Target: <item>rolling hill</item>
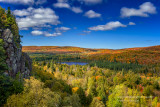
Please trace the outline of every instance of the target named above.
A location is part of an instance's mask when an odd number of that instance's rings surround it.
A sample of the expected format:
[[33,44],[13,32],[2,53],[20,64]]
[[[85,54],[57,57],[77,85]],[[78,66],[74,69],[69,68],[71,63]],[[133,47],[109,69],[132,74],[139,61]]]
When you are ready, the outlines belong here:
[[34,54],[32,53],[54,54],[75,54],[79,53],[80,54],[82,59],[95,60],[107,60],[112,62],[114,61],[126,63],[132,63],[147,64],[160,64],[160,45],[157,46],[145,47],[132,48],[120,49],[116,50],[112,49],[91,49],[87,48],[73,47],[67,46],[63,47],[57,46],[23,46],[22,51],[28,53]]

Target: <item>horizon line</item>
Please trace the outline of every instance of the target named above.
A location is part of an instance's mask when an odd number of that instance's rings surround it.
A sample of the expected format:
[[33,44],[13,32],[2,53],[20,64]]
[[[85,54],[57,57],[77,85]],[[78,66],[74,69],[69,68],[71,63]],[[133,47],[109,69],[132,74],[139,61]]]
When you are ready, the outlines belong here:
[[21,46],[24,47],[73,47],[78,48],[91,49],[102,49],[115,50],[127,49],[138,48],[142,48],[155,47],[160,46],[160,45],[149,46],[143,47],[138,47],[124,48],[115,49],[103,48],[88,48],[75,46],[38,46],[32,45],[34,46]]

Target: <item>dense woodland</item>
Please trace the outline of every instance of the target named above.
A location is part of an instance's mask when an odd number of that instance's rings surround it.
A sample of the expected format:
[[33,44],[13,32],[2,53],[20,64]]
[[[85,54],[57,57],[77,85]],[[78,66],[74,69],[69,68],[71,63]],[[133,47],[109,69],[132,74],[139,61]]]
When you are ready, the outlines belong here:
[[17,95],[15,94],[9,97],[6,106],[54,106],[52,107],[58,106],[60,107],[65,106],[80,107],[84,106],[88,107],[106,107],[104,106],[113,107],[122,107],[120,106],[126,107],[131,106],[129,107],[152,106],[159,107],[160,92],[160,88],[159,81],[160,77],[154,76],[147,76],[144,74],[136,73],[131,70],[127,72],[121,71],[117,71],[101,68],[96,67],[98,66],[91,67],[88,65],[81,66],[79,65],[72,65],[70,66],[66,64],[59,64],[52,62],[44,62],[42,63],[34,62],[33,65],[32,77],[29,79],[25,79],[24,86],[24,91]]
[[[139,50],[132,52],[134,50],[126,51],[131,53],[101,54],[102,55],[94,54],[75,53],[69,54],[46,54],[41,53],[37,54],[30,54],[31,58],[33,59],[32,70],[30,78],[26,79],[22,79],[19,72],[15,78],[13,78],[4,75],[4,72],[9,69],[5,63],[5,51],[3,47],[3,41],[4,40],[0,39],[0,102],[0,106],[9,107],[74,107],[160,107],[160,78],[159,74],[160,70],[159,55],[159,51],[160,50],[156,49],[151,52],[145,49],[145,51]],[[15,42],[20,43],[20,36],[18,32],[18,28],[14,17],[10,11],[10,9],[7,11],[1,8],[0,9],[0,24],[1,30],[8,28],[11,29],[15,37]],[[88,64],[83,66],[79,65],[72,65],[62,64],[58,63],[64,61],[68,61],[87,62]]]
[[[24,52],[30,53],[35,55],[35,57],[38,57],[42,56],[47,55],[46,58],[50,58],[55,56],[50,56],[57,54],[57,55],[62,54],[62,57],[64,53],[66,55],[71,54],[76,56],[73,57],[77,57],[77,56],[82,59],[91,60],[106,60],[111,62],[118,61],[116,62],[129,63],[135,63],[143,65],[148,65],[153,64],[157,65],[160,64],[160,46],[145,47],[139,48],[132,48],[115,50],[107,49],[91,49],[75,47],[65,47],[47,46],[38,46],[40,47],[32,46],[24,46],[23,49]],[[37,56],[36,55],[34,53],[40,54]],[[69,56],[64,56],[67,57],[71,57]]]
[[[70,54],[58,54],[40,53],[28,53],[33,60],[38,61],[49,61],[54,60],[54,62],[88,62],[90,66],[94,66],[97,65],[97,67],[110,69],[113,70],[117,71],[121,70],[126,71],[131,70],[137,73],[143,73],[147,74],[148,73],[154,75],[159,75],[160,73],[160,59],[158,58],[160,55],[160,54],[153,54],[152,57],[149,55],[148,56],[146,51],[146,55],[141,55],[141,54],[136,56],[139,57],[141,57],[142,56],[145,63],[146,62],[148,63],[143,64],[139,63],[138,59],[136,60],[135,58],[135,62],[129,61],[130,62],[125,62],[125,61],[128,55],[129,58],[129,55],[127,54],[126,58],[125,55],[123,56],[124,53],[118,54],[121,55],[122,62],[116,59],[121,57],[114,57],[106,55],[87,55],[89,56],[82,54],[78,53]],[[147,59],[155,61],[154,58],[156,59],[157,63],[150,63],[145,60],[147,60]],[[134,57],[132,54],[130,58],[134,59]],[[109,60],[106,58],[110,58]],[[117,54],[112,54],[115,55]],[[141,58],[139,59],[142,60]]]

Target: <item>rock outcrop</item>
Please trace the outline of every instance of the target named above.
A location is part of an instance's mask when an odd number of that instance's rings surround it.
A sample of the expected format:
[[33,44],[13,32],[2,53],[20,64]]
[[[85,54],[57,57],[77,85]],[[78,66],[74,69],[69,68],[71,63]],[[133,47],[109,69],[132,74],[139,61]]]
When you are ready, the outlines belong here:
[[7,58],[6,57],[6,62],[9,68],[7,72],[5,72],[5,74],[10,76],[14,78],[19,71],[20,73],[21,74],[23,78],[28,78],[32,69],[32,61],[29,56],[25,53],[22,52],[22,47],[20,43],[19,43],[17,47],[17,45],[14,41],[14,36],[10,30],[11,29],[7,29],[3,31],[1,35],[2,35],[1,38],[3,39],[4,43],[4,49],[6,50],[6,54]]

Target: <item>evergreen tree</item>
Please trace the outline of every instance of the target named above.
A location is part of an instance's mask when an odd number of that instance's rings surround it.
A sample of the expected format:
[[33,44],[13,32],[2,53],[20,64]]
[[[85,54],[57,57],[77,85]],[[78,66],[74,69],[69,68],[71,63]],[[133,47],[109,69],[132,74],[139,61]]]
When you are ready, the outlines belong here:
[[0,74],[4,72],[6,69],[7,71],[7,69],[6,60],[5,62],[6,58],[5,51],[3,47],[4,44],[2,39],[0,39]]
[[77,93],[80,99],[80,101],[82,105],[86,105],[86,98],[84,90],[80,87],[77,91],[76,93]]

